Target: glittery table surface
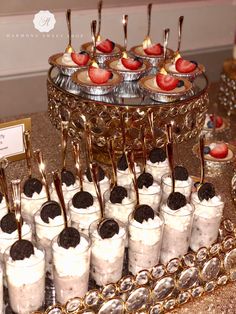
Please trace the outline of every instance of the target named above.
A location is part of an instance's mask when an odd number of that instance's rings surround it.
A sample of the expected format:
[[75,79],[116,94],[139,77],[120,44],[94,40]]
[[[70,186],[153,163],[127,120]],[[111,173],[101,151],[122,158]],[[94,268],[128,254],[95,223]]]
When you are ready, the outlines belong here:
[[[48,118],[47,112],[42,112],[29,115],[19,116],[0,120],[2,122],[30,116],[32,120],[32,143],[33,149],[41,148],[45,160],[47,172],[59,169],[61,164],[60,151],[60,132],[54,128]],[[209,294],[194,300],[179,308],[172,311],[171,313],[210,313],[214,314],[227,313],[227,314],[236,313],[236,284],[230,283],[225,286],[220,288]],[[222,195],[225,201],[224,217],[229,218],[236,224],[236,210],[230,194],[231,190],[231,181],[233,174],[234,164],[226,166],[223,171],[219,172],[215,169],[206,172],[207,179],[215,184],[217,192]],[[192,147],[196,142],[196,138],[190,141],[179,145],[177,149],[180,163],[184,165],[188,169],[190,174],[196,176],[200,175],[199,161],[192,151]],[[22,160],[17,162],[10,163],[6,171],[8,180],[18,178],[25,179],[27,175],[26,161]],[[230,130],[217,136],[217,139],[223,139],[230,143],[236,142],[236,116],[230,116]],[[212,108],[217,91],[217,85],[212,85],[209,91],[210,95],[210,101]],[[69,144],[67,159],[67,168],[73,170],[73,165],[71,147]],[[222,108],[217,109],[224,117],[226,115]],[[33,171],[37,172],[36,166]]]

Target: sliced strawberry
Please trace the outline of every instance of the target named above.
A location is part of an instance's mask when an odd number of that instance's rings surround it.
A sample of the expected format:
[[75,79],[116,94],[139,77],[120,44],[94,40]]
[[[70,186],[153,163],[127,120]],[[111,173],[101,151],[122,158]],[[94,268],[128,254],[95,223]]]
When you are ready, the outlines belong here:
[[88,73],[89,77],[93,83],[100,84],[98,85],[106,83],[112,76],[112,72],[106,69],[99,68],[91,66],[90,66],[88,70]]
[[145,49],[144,50],[145,53],[149,55],[153,55],[155,56],[163,54],[163,47],[158,43],[159,44],[155,44]]
[[[220,128],[223,124],[223,120],[221,116],[216,116],[216,128]],[[210,119],[213,123],[214,121],[214,116],[212,113],[210,116]]]
[[181,58],[177,59],[177,60],[175,64],[176,70],[181,73],[189,73],[195,70],[197,66],[197,64],[193,62],[186,60],[182,58]]
[[228,146],[224,143],[217,143],[215,147],[210,150],[210,155],[215,158],[222,159],[226,157],[227,157],[228,153]]
[[142,61],[138,58],[121,58],[121,61],[124,67],[130,70],[135,70],[139,69],[142,65]]
[[71,55],[72,60],[78,65],[80,66],[84,66],[88,63],[89,59],[89,54],[87,52],[83,51],[82,51],[78,53],[72,52]]
[[175,89],[177,86],[179,82],[180,81],[176,78],[170,75],[167,75],[159,73],[156,76],[156,82],[159,87],[163,90],[169,91]]
[[104,53],[111,53],[113,50],[115,46],[115,43],[111,41],[108,39],[101,41],[96,47],[98,50]]

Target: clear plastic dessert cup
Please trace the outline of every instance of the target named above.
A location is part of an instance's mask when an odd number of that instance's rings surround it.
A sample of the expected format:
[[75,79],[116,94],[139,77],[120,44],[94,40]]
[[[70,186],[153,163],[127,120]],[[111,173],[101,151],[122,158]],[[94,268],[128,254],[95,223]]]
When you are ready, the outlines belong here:
[[99,220],[92,223],[89,229],[90,233],[90,237],[92,242],[91,261],[91,276],[95,281],[97,285],[102,286],[111,283],[117,282],[122,276],[123,263],[125,246],[126,234],[126,229],[123,223],[116,220],[119,226],[119,233],[110,238],[102,239],[97,230],[98,225],[100,221]]
[[195,209],[194,214],[193,224],[190,242],[190,248],[196,252],[199,248],[204,247],[208,247],[212,244],[217,240],[220,224],[223,212],[224,204],[220,197],[216,196],[211,199],[207,200],[200,201],[198,197],[197,193],[193,193],[191,199],[192,204]]
[[53,262],[53,275],[55,287],[56,295],[56,299],[59,303],[64,304],[70,299],[76,297],[83,297],[88,290],[88,284],[90,268],[90,264],[91,242],[89,238],[85,235],[81,233],[80,236],[80,243],[75,247],[71,247],[67,249],[58,245],[58,236],[55,237],[52,242]]
[[[84,191],[87,191],[94,196],[97,197],[96,191],[95,188],[94,183],[89,181],[86,176],[85,174],[83,180],[83,185]],[[104,179],[99,182],[102,195],[106,190],[108,190],[110,185],[110,181],[108,177],[105,176]]]
[[[121,170],[117,169],[117,184],[121,186],[127,186],[132,184],[133,183],[132,181],[133,175],[131,174],[129,169],[128,168],[125,170]],[[137,164],[135,167],[136,174],[137,178],[141,173],[141,170],[139,166]]]
[[152,163],[150,160],[147,160],[146,167],[146,172],[152,174],[153,177],[156,182],[161,183],[161,179],[164,174],[169,173],[169,166],[167,158],[165,161],[161,162]]
[[154,266],[158,264],[159,260],[162,240],[162,236],[164,223],[162,219],[155,214],[154,219],[149,218],[148,221],[145,220],[141,223],[137,221],[133,218],[132,212],[129,217],[129,224],[128,228],[129,240],[128,252],[129,260],[129,271],[134,275],[140,271],[144,269],[149,269]]
[[5,266],[6,270],[7,283],[9,295],[10,305],[14,313],[21,314],[29,314],[33,312],[42,308],[44,302],[45,284],[45,255],[43,250],[36,247],[34,247],[34,254],[29,257],[22,260],[13,260],[9,254],[10,248],[7,249],[4,255]]
[[[72,185],[68,186],[67,187],[65,183],[62,184],[62,188],[64,199],[66,206],[75,194],[80,190],[80,186],[78,180],[76,180],[76,182]],[[58,201],[58,197],[55,189],[53,189],[52,194],[52,199],[56,201]]]
[[93,205],[86,208],[77,208],[73,206],[72,200],[69,201],[68,207],[71,217],[71,226],[77,229],[81,232],[87,235],[89,235],[89,227],[93,221],[100,219],[101,215],[99,204],[96,197],[93,196],[94,201]]
[[169,208],[167,204],[163,204],[161,208],[161,212],[160,214],[164,221],[163,241],[162,242],[160,261],[164,264],[168,263],[171,259],[175,258],[179,258],[188,252],[190,240],[193,219],[194,209],[188,202],[185,206],[177,210],[173,210]]
[[[188,202],[190,200],[191,190],[192,192],[193,181],[191,177],[189,175],[188,179],[183,181],[179,180],[175,180],[175,192],[179,192],[185,196]],[[172,181],[170,173],[166,173],[168,174],[163,175],[161,180],[162,192],[162,204],[165,203],[169,195],[172,191]]]
[[[54,237],[58,235],[64,228],[64,222],[63,215],[57,216],[53,219],[49,219],[49,223],[45,223],[41,218],[40,216],[41,208],[35,215],[34,217],[36,234],[36,240],[38,244],[44,248],[45,252],[46,267],[46,271],[50,274],[52,274],[52,254],[51,243]],[[71,224],[70,215],[71,214],[67,213],[67,217],[68,225],[69,227]]]
[[104,194],[105,210],[105,217],[110,218],[112,218],[120,221],[126,225],[128,225],[128,218],[130,214],[134,209],[136,204],[136,198],[130,187],[131,186],[125,186],[125,187],[127,191],[127,197],[124,198],[121,203],[112,203],[110,200],[111,189],[107,190]]

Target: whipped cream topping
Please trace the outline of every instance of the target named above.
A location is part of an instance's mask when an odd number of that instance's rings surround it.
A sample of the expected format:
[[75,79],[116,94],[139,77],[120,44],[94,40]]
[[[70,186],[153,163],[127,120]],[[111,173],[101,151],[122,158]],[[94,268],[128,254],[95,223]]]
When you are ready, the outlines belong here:
[[[1,228],[0,229],[0,237],[2,242],[2,239],[7,239],[5,240],[14,239],[18,239],[18,233],[17,229],[11,233],[9,233],[3,232]],[[24,222],[22,226],[22,237],[25,237],[27,234],[31,234],[31,228],[29,224],[28,226],[28,224]],[[29,239],[31,237],[30,235]]]
[[170,63],[168,66],[168,70],[171,72],[175,73],[179,73],[176,68],[175,63],[173,64],[174,63]]
[[53,256],[54,264],[59,275],[60,276],[81,276],[88,271],[89,267],[90,256],[89,243],[87,239],[81,235],[80,242],[76,247],[71,247],[66,249],[58,245],[57,241],[54,242],[52,247],[53,249]]
[[163,162],[158,162],[152,163],[148,158],[147,162],[147,165],[158,167],[168,167],[169,165],[167,157]]
[[61,60],[62,64],[69,66],[77,66],[75,67],[79,66],[73,61],[71,57],[71,53],[64,53]]
[[[37,236],[40,238],[46,238],[50,240],[51,240],[57,235],[61,232],[64,227],[64,220],[62,215],[57,216],[53,219],[49,218],[49,223],[45,223],[41,218],[40,215],[40,211],[38,211],[35,215],[35,223]],[[69,225],[70,223],[70,218],[69,216],[67,217],[68,223]]]
[[212,218],[221,216],[223,211],[224,205],[223,201],[222,201],[220,196],[214,196],[214,197],[207,200],[205,199],[202,201],[199,200],[197,192],[196,192],[192,194],[192,202],[195,208],[195,215],[197,215],[206,218]]
[[119,205],[117,206],[122,205],[128,205],[134,202],[134,199],[129,197],[124,197],[121,203],[114,203],[116,204],[112,203],[109,199],[108,203],[111,205]]
[[164,204],[161,209],[161,211],[163,215],[165,223],[165,225],[168,225],[168,227],[175,229],[179,231],[183,231],[187,229],[188,229],[192,219],[192,215],[194,211],[191,205],[190,204],[186,204],[186,205],[177,210],[173,210],[169,208],[167,204]]
[[156,215],[153,219],[149,218],[147,221],[145,220],[141,223],[132,218],[129,224],[129,232],[131,240],[136,241],[140,241],[145,245],[153,245],[157,242],[161,240],[162,230],[163,221]]
[[[103,179],[100,181],[99,182],[100,185],[105,183],[109,182],[108,176],[107,178],[105,175],[104,179]],[[87,183],[89,183],[93,185],[93,182],[90,182],[85,174],[83,177],[83,180]]]
[[80,187],[79,181],[77,179],[74,184],[72,184],[69,186],[67,186],[63,181],[62,188],[63,192],[68,192],[76,190],[74,189],[79,189]]
[[[128,168],[124,170],[121,170],[117,169],[117,174],[119,177],[119,173],[122,174],[128,174],[126,175],[131,174],[129,168]],[[141,172],[141,170],[139,164],[138,166],[136,162],[135,165],[135,170],[136,174],[142,173]]]
[[143,187],[142,189],[138,189],[138,190],[140,194],[149,194],[160,193],[161,189],[159,184],[157,182],[153,182],[153,184],[147,188],[148,187],[144,186]]
[[124,254],[124,248],[125,242],[126,232],[124,228],[120,227],[119,229],[119,233],[110,238],[103,239],[102,240],[96,228],[93,232],[92,239],[93,242],[92,247],[92,255],[94,255],[101,259],[111,262],[114,262],[116,259]]
[[15,261],[9,256],[6,266],[6,273],[11,284],[15,286],[21,286],[25,284],[31,284],[39,280],[44,276],[45,270],[45,265],[44,252],[34,247],[34,254],[32,254],[29,258],[25,258],[22,260],[15,260]]

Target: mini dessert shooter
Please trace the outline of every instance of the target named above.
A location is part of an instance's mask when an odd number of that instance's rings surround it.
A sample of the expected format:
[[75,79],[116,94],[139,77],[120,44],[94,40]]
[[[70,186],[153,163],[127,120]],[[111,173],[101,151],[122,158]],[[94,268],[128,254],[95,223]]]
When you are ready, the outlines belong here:
[[53,273],[56,295],[56,300],[62,304],[64,304],[70,299],[74,297],[83,297],[88,289],[89,270],[90,262],[90,247],[91,243],[88,237],[73,227],[69,227],[68,225],[66,208],[61,186],[61,180],[57,171],[53,175],[54,184],[56,189],[63,213],[64,223],[64,228],[59,235],[54,238],[52,242],[53,262]]
[[101,214],[98,201],[96,197],[89,192],[84,190],[83,186],[84,186],[82,174],[82,162],[80,158],[80,147],[78,142],[73,142],[73,147],[75,163],[76,164],[77,176],[79,177],[80,185],[80,191],[77,192],[69,202],[68,207],[70,211],[72,223],[72,227],[74,227],[87,235],[89,234],[89,227],[92,222],[100,218]]
[[101,219],[94,222],[90,225],[89,231],[92,244],[91,267],[91,276],[95,281],[97,285],[102,286],[111,283],[115,283],[122,277],[122,273],[124,254],[125,247],[126,233],[125,225],[119,221],[114,219],[109,219],[104,218],[104,210],[101,192],[98,179],[98,168],[94,163],[92,166],[92,173],[94,180],[100,207],[101,213]]
[[188,78],[192,80],[197,76],[203,73],[205,70],[204,66],[201,64],[199,64],[195,61],[189,61],[182,58],[180,54],[181,41],[182,37],[182,28],[184,17],[180,15],[179,19],[178,28],[178,45],[177,50],[174,55],[173,58],[168,61],[164,64],[165,70],[170,74],[177,77],[184,78]]
[[104,193],[105,215],[108,218],[112,218],[117,219],[126,225],[128,224],[128,218],[131,212],[134,210],[136,201],[131,192],[132,192],[130,186],[121,186],[117,184],[117,171],[115,158],[114,153],[114,149],[113,142],[111,139],[109,142],[109,151],[110,159],[112,164],[113,176],[113,183],[110,188]]
[[33,219],[34,215],[39,209],[43,203],[47,200],[47,196],[46,192],[45,187],[40,180],[32,176],[32,154],[31,135],[29,131],[25,131],[23,139],[24,139],[24,143],[26,159],[28,172],[28,176],[27,180],[23,183],[23,192],[21,196],[21,205],[22,215],[25,221],[30,224],[33,224]]
[[13,311],[18,314],[29,314],[37,310],[41,309],[44,301],[45,279],[45,258],[44,251],[36,247],[28,240],[22,238],[21,230],[22,220],[20,212],[21,201],[20,200],[20,180],[12,181],[13,197],[14,207],[16,216],[15,217],[17,225],[18,235],[18,240],[5,251],[4,256],[5,265],[10,304]]
[[138,272],[143,269],[149,269],[154,266],[158,264],[159,260],[161,244],[162,240],[163,222],[157,215],[157,214],[149,205],[143,204],[140,205],[139,194],[136,177],[134,165],[133,154],[131,153],[128,158],[129,160],[129,165],[133,174],[134,185],[136,196],[136,201],[137,201],[135,209],[129,216],[129,227],[128,225],[129,235],[128,246],[129,270],[134,276]]
[[192,84],[186,79],[179,79],[167,73],[164,67],[166,61],[167,55],[167,48],[169,33],[169,29],[165,29],[164,34],[164,58],[163,65],[156,75],[150,75],[146,76],[139,80],[139,84],[140,88],[147,92],[152,99],[159,102],[171,102],[178,101],[185,98],[192,93]]
[[[7,201],[7,214],[6,214],[1,218],[0,225],[0,260],[3,261],[3,255],[6,249],[9,247],[16,241],[17,237],[17,226],[15,218],[15,215],[10,205],[6,179],[5,172],[5,171],[1,162],[0,167],[0,184],[2,187],[5,197]],[[31,240],[32,238],[32,233],[31,226],[22,220],[22,237],[26,239]]]
[[[61,173],[62,185],[62,189],[66,205],[68,205],[68,203],[77,191],[79,191],[79,182],[76,178],[74,174],[70,171],[66,169],[66,153],[67,149],[68,135],[69,121],[61,121],[61,142],[62,166]],[[56,200],[56,196],[57,196],[55,189],[52,194],[52,198]]]
[[71,44],[71,11],[69,8],[66,13],[66,18],[68,30],[68,35],[69,41],[64,53],[58,53],[51,56],[48,61],[50,65],[56,66],[60,70],[62,74],[69,76],[71,76],[76,70],[81,68],[86,67],[90,60],[89,53],[83,50],[77,53],[75,51]]
[[197,251],[200,247],[208,247],[212,244],[217,240],[221,218],[223,213],[224,203],[221,199],[221,197],[216,195],[214,186],[210,183],[204,183],[205,172],[204,149],[204,136],[200,136],[199,144],[201,167],[201,177],[199,185],[196,192],[192,194],[191,201],[195,209],[192,232],[190,242],[190,246],[193,251]]
[[107,94],[112,91],[115,90],[122,81],[122,76],[118,73],[114,71],[104,68],[100,67],[95,60],[96,52],[96,44],[97,40],[96,29],[96,22],[94,19],[91,24],[91,28],[93,43],[93,47],[92,60],[91,64],[88,69],[84,69],[78,70],[72,77],[72,81],[79,86],[82,91],[88,94],[97,95],[103,95]]
[[[152,65],[154,67],[158,66],[159,64],[163,59],[163,46],[159,43],[157,43],[153,44],[151,38],[150,39],[151,21],[151,17],[152,3],[149,3],[147,9],[147,14],[148,20],[147,18],[148,23],[147,34],[144,39],[142,45],[135,46],[131,48],[131,53],[140,58],[143,60],[145,60],[149,61]],[[168,49],[168,55],[170,55],[174,52]]]
[[118,57],[121,55],[123,48],[109,39],[102,39],[101,34],[102,7],[103,1],[100,0],[98,3],[98,30],[96,34],[96,47],[95,54],[93,54],[93,42],[90,42],[83,44],[81,48],[87,52],[92,56],[95,57],[98,63],[102,64],[107,60],[111,58]]
[[8,211],[8,210],[4,194],[0,191],[0,220]]
[[145,204],[150,206],[150,207],[156,211],[159,207],[159,206],[161,199],[161,189],[159,184],[155,181],[151,173],[146,172],[147,154],[146,143],[144,127],[141,130],[141,137],[143,156],[143,169],[142,173],[138,176],[137,181],[138,190],[139,194],[139,200],[141,204]]
[[172,191],[169,195],[166,202],[161,207],[161,216],[163,217],[164,223],[163,240],[161,250],[161,254],[160,259],[161,263],[166,264],[170,260],[174,258],[179,258],[188,252],[189,245],[192,225],[193,215],[194,210],[190,204],[188,204],[185,196],[179,192],[175,191],[175,181],[173,163],[173,146],[172,142],[167,142],[167,149],[169,164],[171,170],[172,184]]
[[54,237],[60,233],[64,226],[64,221],[62,213],[61,208],[58,202],[51,200],[46,174],[44,170],[44,164],[42,154],[40,150],[36,150],[35,154],[42,177],[47,193],[47,197],[48,199],[41,207],[36,213],[34,217],[35,224],[36,238],[37,242],[45,249],[46,261],[46,265],[47,275],[52,275],[52,259],[51,242]]
[[124,50],[121,57],[108,60],[106,63],[107,67],[111,69],[116,71],[122,75],[125,81],[132,81],[137,80],[151,69],[151,64],[147,61],[143,61],[142,59],[128,55],[127,48],[127,33],[128,15],[123,15],[122,24],[123,22],[124,36]]

